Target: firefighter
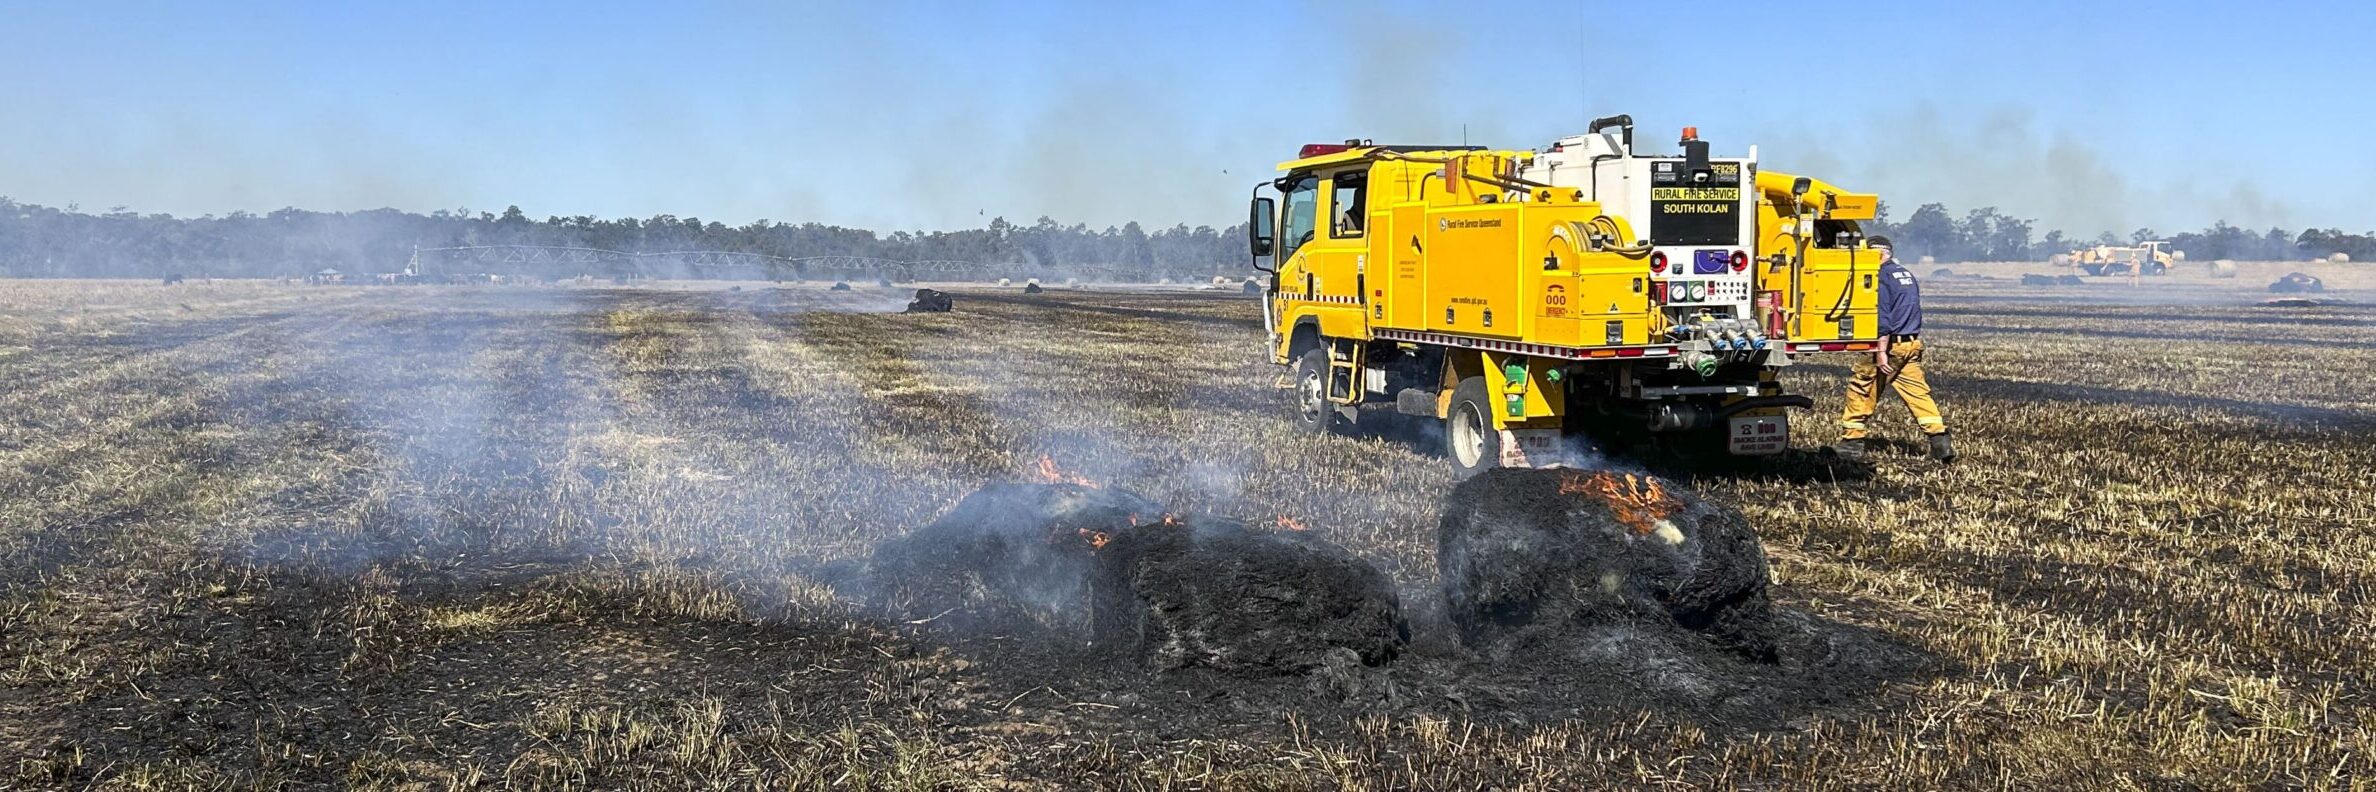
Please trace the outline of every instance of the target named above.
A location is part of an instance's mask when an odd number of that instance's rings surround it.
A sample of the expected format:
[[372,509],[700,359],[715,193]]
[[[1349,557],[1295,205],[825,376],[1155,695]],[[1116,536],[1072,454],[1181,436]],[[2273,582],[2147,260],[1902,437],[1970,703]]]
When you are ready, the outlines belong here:
[[1868,423],[1876,410],[1880,385],[1886,381],[1904,401],[1929,439],[1931,457],[1942,463],[1952,462],[1956,457],[1948,430],[1923,371],[1922,319],[1919,284],[1915,277],[1893,257],[1891,241],[1876,235],[1867,244],[1884,258],[1879,273],[1878,308],[1879,343],[1871,361],[1857,363],[1847,386],[1841,443],[1836,447],[1841,457],[1863,460],[1867,452]]

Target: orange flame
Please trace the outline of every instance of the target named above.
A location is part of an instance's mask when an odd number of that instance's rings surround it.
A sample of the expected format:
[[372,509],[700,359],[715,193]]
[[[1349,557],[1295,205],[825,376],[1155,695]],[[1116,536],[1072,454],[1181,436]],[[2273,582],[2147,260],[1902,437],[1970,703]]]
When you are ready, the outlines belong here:
[[1275,521],[1275,525],[1280,528],[1293,531],[1305,531],[1309,528],[1300,521],[1288,516],[1278,516]]
[[1064,472],[1058,468],[1053,459],[1046,455],[1041,455],[1037,462],[1035,479],[1040,483],[1054,484],[1063,483],[1087,487],[1097,487],[1094,482],[1084,477]]
[[1655,478],[1601,471],[1588,474],[1570,474],[1563,476],[1559,492],[1564,495],[1582,494],[1598,497],[1609,504],[1615,517],[1636,534],[1646,535],[1654,531],[1657,523],[1665,519],[1681,508],[1682,504],[1670,496]]
[[1112,537],[1104,531],[1096,531],[1084,528],[1077,531],[1080,536],[1088,541],[1093,550],[1101,549],[1111,541]]

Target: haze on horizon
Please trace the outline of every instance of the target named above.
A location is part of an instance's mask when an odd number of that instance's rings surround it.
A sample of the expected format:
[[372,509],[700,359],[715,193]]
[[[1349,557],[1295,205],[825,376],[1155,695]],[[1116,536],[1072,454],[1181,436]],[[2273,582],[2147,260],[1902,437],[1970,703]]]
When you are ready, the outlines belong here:
[[1225,226],[1241,219],[1246,190],[1302,143],[1347,138],[1538,147],[1602,114],[1631,113],[1648,142],[1667,143],[1688,123],[1728,154],[1758,145],[1766,165],[1880,193],[1901,218],[1920,203],[1943,202],[1955,213],[1987,205],[2081,236],[2148,226],[2169,233],[2225,220],[2242,226],[2376,228],[2376,151],[2363,144],[2376,114],[2361,90],[2376,68],[2362,41],[2376,13],[2353,3],[2308,3],[2277,10],[2184,0],[2146,13],[2025,0],[1950,8],[1702,4],[1693,17],[1646,18],[1618,3],[1113,5],[1065,1],[1015,9],[956,3],[810,4],[437,3],[400,9],[311,4],[26,3],[10,9],[0,36],[0,172],[0,196],[49,205],[190,215],[279,209],[524,209],[531,215],[694,216],[737,224],[761,218],[896,230],[979,227],[997,215],[1022,224],[1044,214],[1068,223]]

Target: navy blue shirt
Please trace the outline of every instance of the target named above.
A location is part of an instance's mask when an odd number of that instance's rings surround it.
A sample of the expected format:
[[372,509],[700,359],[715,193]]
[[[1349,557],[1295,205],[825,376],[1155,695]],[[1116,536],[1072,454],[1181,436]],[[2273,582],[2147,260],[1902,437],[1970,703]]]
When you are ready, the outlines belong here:
[[1890,258],[1881,266],[1878,293],[1878,333],[1887,336],[1920,334],[1922,327],[1919,284],[1915,277],[1894,259]]

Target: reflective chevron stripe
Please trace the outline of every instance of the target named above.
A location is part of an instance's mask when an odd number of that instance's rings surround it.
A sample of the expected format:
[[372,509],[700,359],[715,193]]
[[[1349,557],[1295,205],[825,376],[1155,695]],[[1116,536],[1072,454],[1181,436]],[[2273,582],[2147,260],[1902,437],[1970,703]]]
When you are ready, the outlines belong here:
[[1502,351],[1538,356],[1572,359],[1635,358],[1662,358],[1677,355],[1677,347],[1670,345],[1581,348],[1485,339],[1439,333],[1384,329],[1374,329],[1371,334],[1378,338],[1416,343],[1484,350]]

